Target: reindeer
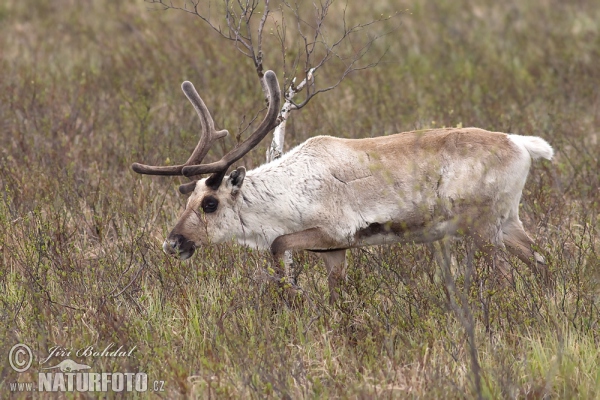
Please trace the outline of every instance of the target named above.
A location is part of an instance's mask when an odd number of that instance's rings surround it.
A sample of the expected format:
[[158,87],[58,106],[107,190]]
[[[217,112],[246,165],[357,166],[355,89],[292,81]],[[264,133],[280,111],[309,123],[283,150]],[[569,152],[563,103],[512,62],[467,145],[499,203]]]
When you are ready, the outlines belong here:
[[532,159],[551,159],[554,151],[546,141],[538,137],[492,132],[475,128],[449,128],[415,131],[364,139],[346,139],[328,136],[312,137],[278,159],[249,171],[240,165],[226,176],[228,168],[252,149],[279,123],[278,115],[281,99],[279,84],[274,73],[268,70],[263,78],[269,94],[268,111],[258,128],[244,141],[216,162],[202,165],[203,159],[214,141],[228,135],[226,130],[216,131],[213,120],[206,106],[190,82],[183,82],[182,89],[200,117],[203,132],[195,149],[185,164],[174,166],[151,166],[134,163],[132,169],[139,174],[197,176],[210,173],[209,177],[181,185],[179,189],[182,194],[191,193],[183,213],[163,244],[164,252],[184,260],[191,257],[196,247],[233,240],[247,246],[270,251],[278,265],[286,249],[316,251],[325,261],[331,298],[335,298],[337,282],[345,276],[347,249],[365,246],[412,242],[429,243],[451,236],[467,235],[473,238],[475,245],[494,261],[498,250],[506,248],[538,273],[545,263],[519,219],[519,204]]

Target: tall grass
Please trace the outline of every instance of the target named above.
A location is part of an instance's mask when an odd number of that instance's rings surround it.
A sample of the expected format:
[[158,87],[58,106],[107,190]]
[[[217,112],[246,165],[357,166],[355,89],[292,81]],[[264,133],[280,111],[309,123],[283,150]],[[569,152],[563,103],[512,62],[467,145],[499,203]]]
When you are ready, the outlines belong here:
[[[438,126],[468,126],[545,137],[557,151],[553,163],[534,163],[523,196],[521,217],[545,254],[556,281],[552,291],[541,285],[518,260],[510,260],[518,276],[513,287],[498,288],[489,284],[484,260],[474,259],[476,277],[472,285],[464,286],[465,254],[463,242],[452,244],[454,278],[474,320],[472,344],[451,306],[433,254],[423,246],[414,245],[352,250],[348,277],[340,301],[329,306],[324,268],[312,254],[294,254],[296,264],[304,270],[299,280],[309,300],[288,309],[257,274],[269,262],[265,254],[231,244],[201,249],[193,259],[184,263],[164,256],[160,244],[186,202],[176,191],[180,178],[141,177],[128,168],[133,161],[162,164],[186,159],[197,140],[199,122],[178,86],[185,79],[193,81],[213,114],[218,129],[237,130],[260,109],[262,93],[252,65],[198,20],[178,12],[150,12],[142,1],[6,1],[0,4],[0,302],[0,392],[8,394],[8,382],[37,381],[36,368],[19,375],[9,367],[6,356],[14,343],[30,343],[37,360],[46,357],[51,346],[75,348],[113,343],[137,350],[127,359],[78,358],[97,371],[144,371],[151,380],[165,380],[163,397],[392,398],[470,398],[476,396],[470,349],[476,346],[483,396],[494,398],[596,398],[600,396],[599,333],[600,272],[598,230],[600,219],[600,67],[600,10],[593,1],[401,1],[393,6],[402,11],[400,28],[378,43],[389,52],[377,68],[352,75],[337,89],[319,96],[289,120],[286,145],[293,146],[314,135],[365,137]],[[350,6],[353,15],[395,11],[386,2]],[[247,168],[259,165],[264,158],[265,142],[243,160]],[[213,160],[235,144],[235,133],[212,151]],[[278,71],[278,48],[269,48],[266,67]],[[324,69],[316,79],[334,76],[336,71]]]

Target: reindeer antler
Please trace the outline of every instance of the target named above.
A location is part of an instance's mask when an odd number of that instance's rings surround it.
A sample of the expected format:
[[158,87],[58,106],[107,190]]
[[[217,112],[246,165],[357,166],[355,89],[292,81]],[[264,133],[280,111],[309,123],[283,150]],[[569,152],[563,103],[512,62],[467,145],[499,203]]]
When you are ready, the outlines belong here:
[[183,175],[182,170],[185,166],[199,163],[205,157],[213,142],[228,135],[228,130],[215,131],[214,122],[207,108],[191,82],[186,81],[181,84],[183,91],[194,107],[201,121],[202,131],[199,142],[191,155],[185,164],[172,166],[152,166],[136,163],[132,164],[132,169],[136,172],[141,174],[158,175]]
[[213,163],[185,166],[182,171],[184,176],[190,176],[208,173],[214,173],[206,182],[207,186],[215,189],[219,187],[224,176],[230,165],[241,158],[259,143],[267,134],[267,133],[278,125],[278,115],[281,103],[281,95],[277,77],[273,71],[267,71],[264,76],[265,83],[269,93],[269,102],[267,114],[257,129],[243,142],[238,145],[224,156],[218,161]]
[[[200,164],[214,142],[228,134],[227,130],[215,131],[214,122],[206,106],[192,84],[187,81],[183,82],[182,89],[187,97],[193,105],[201,120],[202,130],[198,144],[185,164],[172,166],[152,166],[136,163],[132,164],[132,168],[136,173],[154,175],[184,175],[188,177],[208,173],[213,173],[206,182],[207,186],[217,190],[230,165],[241,158],[259,143],[269,131],[278,125],[278,116],[281,100],[280,90],[277,78],[273,71],[267,71],[264,76],[265,83],[269,93],[269,104],[267,114],[257,129],[244,141],[216,162],[208,164]],[[182,193],[187,193],[193,189],[195,182],[179,186]]]

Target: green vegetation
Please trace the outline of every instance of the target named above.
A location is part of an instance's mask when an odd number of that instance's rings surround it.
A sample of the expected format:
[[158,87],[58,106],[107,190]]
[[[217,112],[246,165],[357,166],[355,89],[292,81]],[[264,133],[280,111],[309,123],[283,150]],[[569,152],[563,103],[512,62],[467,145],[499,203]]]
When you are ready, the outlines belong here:
[[[165,380],[164,392],[152,394],[159,397],[238,398],[472,398],[477,396],[465,328],[451,308],[431,251],[419,245],[352,250],[349,273],[340,302],[329,306],[324,268],[312,254],[294,254],[296,264],[303,268],[299,283],[307,293],[306,301],[288,308],[258,276],[269,260],[267,255],[231,244],[202,249],[187,263],[165,257],[160,245],[186,202],[176,191],[180,178],[142,177],[130,171],[131,162],[159,163],[185,161],[197,140],[198,120],[179,86],[184,79],[192,80],[211,111],[219,129],[229,128],[234,134],[210,153],[214,160],[235,144],[235,132],[264,104],[253,65],[196,18],[181,12],[151,12],[143,2],[45,0],[9,0],[0,4],[0,333],[0,394],[7,396],[10,382],[37,381],[38,364],[24,374],[15,373],[6,358],[14,343],[29,343],[38,361],[55,345],[76,349],[92,345],[103,348],[112,343],[137,350],[129,358],[73,358],[99,372],[146,372],[151,380]],[[489,284],[484,260],[476,259],[477,277],[466,291],[473,319],[483,396],[491,398],[600,398],[600,203],[600,9],[595,1],[397,1],[400,28],[376,43],[389,51],[378,67],[352,75],[334,90],[318,96],[288,121],[286,145],[293,146],[316,134],[364,137],[424,128],[459,125],[545,137],[556,149],[555,161],[534,163],[523,196],[521,218],[547,258],[556,283],[549,291],[519,261],[510,259],[518,276],[514,287],[496,288]],[[464,244],[453,244],[456,285],[463,292]],[[354,16],[393,11],[384,1],[349,7]],[[265,142],[243,160],[251,169],[264,161]],[[276,61],[279,49],[268,49],[266,66],[279,73]],[[335,70],[324,68],[316,79],[337,75]]]

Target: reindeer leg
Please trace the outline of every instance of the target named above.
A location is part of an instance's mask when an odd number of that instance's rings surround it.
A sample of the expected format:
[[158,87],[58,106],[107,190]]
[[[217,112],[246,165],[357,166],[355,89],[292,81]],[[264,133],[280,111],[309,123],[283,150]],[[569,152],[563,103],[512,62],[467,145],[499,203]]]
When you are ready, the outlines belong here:
[[330,296],[330,303],[334,303],[338,300],[339,296],[337,288],[340,281],[346,279],[346,270],[347,266],[346,257],[346,249],[337,250],[322,252],[319,254],[324,261],[328,275],[328,284]]
[[[277,272],[281,275],[285,273],[283,258],[287,250],[313,250],[318,252],[323,251],[322,257],[324,258],[330,276],[333,276],[328,280],[331,294],[335,292],[334,288],[337,283],[337,277],[345,273],[345,249],[339,249],[338,243],[320,228],[311,228],[306,230],[276,237],[271,246],[271,252]],[[340,268],[343,268],[340,274]]]
[[550,285],[551,279],[544,257],[537,252],[533,250],[534,242],[523,228],[521,221],[517,218],[509,218],[502,226],[502,230],[504,235],[504,242],[508,250],[522,261],[527,264],[536,275],[543,280],[546,285]]
[[271,252],[274,258],[278,261],[282,258],[286,250],[321,250],[325,251],[332,250],[340,250],[339,243],[332,238],[320,228],[311,228],[306,230],[280,236],[275,239],[271,245]]
[[484,255],[488,265],[499,283],[512,285],[514,281],[510,266],[502,254],[505,248],[503,240],[503,232],[499,225],[494,224],[480,228],[471,233],[474,240],[476,248],[481,251]]

